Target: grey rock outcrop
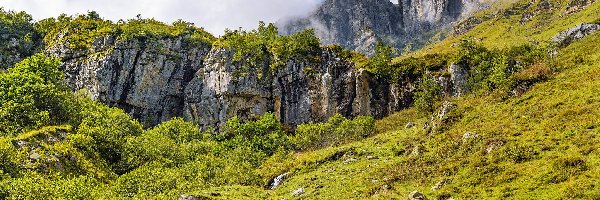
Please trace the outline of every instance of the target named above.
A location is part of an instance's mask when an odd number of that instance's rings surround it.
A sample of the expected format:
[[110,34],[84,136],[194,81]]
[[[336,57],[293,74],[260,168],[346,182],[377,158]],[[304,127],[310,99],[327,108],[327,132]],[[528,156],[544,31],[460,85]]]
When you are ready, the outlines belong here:
[[467,74],[468,76],[467,70],[463,67],[457,64],[454,64],[454,63],[449,66],[448,71],[450,74],[450,81],[452,85],[452,96],[461,96],[465,94],[469,91],[467,80]]
[[236,116],[243,119],[249,119],[255,116],[259,116],[267,112],[274,112],[284,124],[295,125],[311,121],[323,121],[337,112],[348,117],[368,115],[380,118],[409,106],[413,87],[409,84],[404,85],[394,84],[388,80],[375,78],[362,69],[356,69],[352,62],[342,59],[329,49],[324,49],[319,63],[310,63],[291,60],[285,66],[274,71],[270,71],[268,62],[254,70],[240,71],[241,65],[231,61],[232,51],[223,49],[213,49],[206,58],[204,67],[197,71],[194,77],[185,90],[185,101],[184,116],[197,122],[202,126],[218,127],[222,125],[229,119]]
[[298,188],[298,189],[292,192],[292,196],[299,196],[305,193],[305,192],[304,188]]
[[185,87],[191,80],[195,72],[203,66],[204,58],[211,47],[207,44],[193,45],[187,42],[185,37],[156,40],[148,40],[148,38],[139,38],[122,41],[113,36],[98,37],[90,49],[71,49],[65,44],[59,44],[47,48],[45,52],[62,58],[63,63],[62,67],[66,73],[67,84],[74,90],[86,89],[91,97],[112,106],[120,107],[126,111],[146,125],[155,125],[172,117],[183,115],[184,92]]
[[444,101],[438,112],[434,113],[431,117],[430,121],[426,123],[424,127],[430,135],[431,134],[435,134],[441,132],[446,128],[452,124],[457,116],[454,116],[456,111],[457,105],[453,103],[448,101]]
[[422,0],[400,0],[397,5],[387,0],[327,0],[309,16],[304,18],[281,19],[277,24],[283,34],[291,34],[310,28],[314,29],[323,44],[337,44],[343,47],[367,54],[372,55],[378,41],[382,41],[398,49],[404,49],[408,44],[412,48],[417,48],[424,45],[438,31],[448,27],[452,23],[464,16],[468,16],[471,12],[479,8],[479,2],[474,0],[436,0],[432,1]]
[[586,24],[584,23],[571,28],[565,31],[561,32],[556,35],[551,39],[553,43],[554,43],[559,47],[563,47],[568,46],[571,42],[584,38],[584,37],[593,33],[599,30],[600,30],[600,24]]
[[274,112],[282,122],[291,126],[311,121],[323,121],[337,112],[348,117],[367,115],[381,118],[410,105],[412,101],[413,83],[398,83],[382,78],[375,77],[365,70],[355,68],[353,62],[336,55],[336,51],[323,47],[320,62],[308,62],[296,60],[291,60],[284,66],[272,71],[268,59],[254,69],[246,69],[239,63],[232,61],[234,50],[214,48],[209,44],[188,43],[186,36],[161,38],[135,38],[124,40],[114,36],[103,36],[96,39],[90,49],[70,49],[67,44],[57,44],[46,48],[46,53],[60,57],[63,61],[62,67],[66,73],[67,84],[75,91],[84,89],[94,99],[123,109],[146,126],[153,126],[177,116],[197,123],[202,127],[220,128],[228,119],[236,116],[244,120],[259,116],[267,112]]
[[[62,67],[66,73],[67,84],[75,91],[86,90],[90,97],[112,106],[120,107],[148,127],[156,125],[175,117],[181,117],[197,123],[202,127],[218,129],[233,117],[239,117],[242,121],[251,119],[269,112],[274,113],[282,123],[293,126],[303,123],[325,121],[331,116],[337,113],[347,117],[372,116],[378,119],[408,107],[412,104],[416,81],[412,80],[392,80],[388,78],[376,76],[363,69],[357,68],[349,58],[338,55],[339,51],[334,48],[320,48],[319,58],[309,62],[301,59],[292,58],[281,67],[271,68],[270,58],[249,67],[233,60],[234,50],[215,47],[206,43],[188,42],[188,36],[154,38],[142,37],[126,39],[111,35],[98,37],[88,49],[72,49],[65,43],[47,47],[46,53],[63,58]],[[451,78],[444,79],[440,84],[447,85],[459,85],[466,75],[459,70],[455,70]],[[450,87],[446,95],[462,94],[463,89]]]
[[595,2],[597,0],[572,0],[567,6],[566,11],[565,9],[565,14],[571,14],[576,13],[584,9],[588,6]]

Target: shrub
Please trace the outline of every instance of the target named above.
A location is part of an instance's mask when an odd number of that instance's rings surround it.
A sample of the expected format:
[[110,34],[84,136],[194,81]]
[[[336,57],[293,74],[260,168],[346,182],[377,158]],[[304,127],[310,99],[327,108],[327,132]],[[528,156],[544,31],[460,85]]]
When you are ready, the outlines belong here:
[[158,164],[149,164],[138,168],[130,172],[119,177],[113,187],[113,190],[120,196],[128,198],[139,197],[152,197],[176,188],[179,181],[181,181],[181,170],[174,168],[166,168]]
[[24,12],[20,12],[6,11],[2,8],[0,8],[0,25],[2,28],[2,40],[0,40],[0,52],[3,56],[2,60],[0,60],[0,69],[6,69],[25,57],[33,55],[38,48],[41,42],[41,36],[36,31],[32,23],[32,16]]
[[516,163],[522,163],[530,160],[534,158],[538,153],[533,147],[525,145],[512,145],[507,147],[506,147],[503,152],[504,156],[509,159],[515,162]]
[[222,132],[217,136],[216,140],[225,142],[225,145],[231,149],[242,146],[245,147],[251,147],[256,151],[263,152],[267,155],[271,155],[278,149],[285,146],[287,143],[287,136],[283,130],[281,125],[273,113],[266,113],[257,120],[244,123],[243,124],[239,118],[234,118],[228,121],[224,127]]
[[295,149],[300,150],[306,150],[320,148],[331,145],[343,143],[369,136],[374,133],[375,121],[372,117],[358,117],[353,120],[349,120],[338,114],[330,117],[328,121],[323,123],[311,123],[299,125],[296,130],[295,135],[290,140]]
[[518,83],[527,84],[529,84],[541,81],[548,79],[551,75],[552,71],[546,64],[542,63],[537,63],[521,71],[514,74],[514,77]]
[[477,43],[467,40],[463,40],[459,46],[460,50],[455,55],[454,62],[470,68],[468,83],[469,87],[474,91],[485,92],[494,92],[505,95],[517,86],[519,81],[512,75],[523,70],[547,57],[544,50],[527,44],[513,47],[508,49],[500,50],[490,50]]
[[38,128],[45,125],[53,125],[67,122],[74,111],[73,96],[62,82],[63,77],[62,72],[58,69],[59,63],[58,59],[40,54],[37,54],[18,63],[6,73],[0,73],[0,133],[4,133],[4,135],[13,135],[25,130]]
[[[242,72],[256,72],[249,69],[259,69],[258,73],[265,74],[269,73],[269,70],[274,70],[285,65],[291,60],[295,60],[299,62],[316,62],[320,60],[321,50],[319,40],[315,35],[314,30],[307,30],[288,36],[279,36],[278,31],[274,24],[267,25],[261,21],[257,30],[248,31],[238,30],[232,31],[227,29],[224,36],[218,39],[214,45],[221,48],[232,49],[234,53],[232,60],[240,65]],[[265,69],[264,66],[270,66],[270,69]]]
[[416,90],[414,93],[414,105],[416,109],[423,113],[432,113],[434,110],[434,104],[441,99],[442,92],[442,88],[433,78],[426,74],[424,74],[419,82],[417,83]]
[[382,75],[389,74],[389,72],[393,69],[390,69],[391,65],[391,60],[395,53],[395,49],[392,47],[387,45],[382,42],[378,42],[375,49],[375,53],[372,58],[369,59],[367,66],[367,70],[375,74]]
[[92,101],[88,99],[79,99],[78,106],[83,109],[78,113],[79,119],[74,121],[81,121],[77,124],[77,134],[93,137],[94,143],[93,149],[101,155],[104,160],[119,174],[126,172],[127,168],[122,168],[116,165],[121,160],[125,145],[125,141],[130,137],[140,135],[143,129],[140,123],[132,119],[128,114],[121,110],[116,108],[110,108],[97,102]]

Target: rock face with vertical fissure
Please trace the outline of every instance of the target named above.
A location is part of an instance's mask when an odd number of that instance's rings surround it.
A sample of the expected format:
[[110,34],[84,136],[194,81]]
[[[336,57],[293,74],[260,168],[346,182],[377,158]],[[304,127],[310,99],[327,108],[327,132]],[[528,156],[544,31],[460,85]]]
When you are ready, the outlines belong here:
[[120,107],[147,126],[152,126],[176,117],[183,117],[188,120],[196,122],[202,127],[220,128],[228,119],[236,116],[244,120],[251,119],[268,112],[276,113],[282,123],[292,126],[307,122],[323,121],[334,114],[339,113],[347,117],[366,115],[382,118],[394,112],[409,107],[412,101],[413,82],[394,81],[375,76],[363,69],[359,69],[347,58],[343,58],[332,49],[322,47],[319,62],[310,62],[291,59],[284,65],[276,69],[272,69],[268,59],[251,69],[246,69],[239,63],[233,61],[234,50],[213,47],[209,44],[188,44],[184,37],[160,38],[136,38],[125,40],[112,36],[104,36],[96,39],[89,49],[72,49],[60,44],[46,48],[46,53],[60,57],[63,61],[62,67],[66,73],[67,84],[75,91],[84,90],[93,98],[112,106]]

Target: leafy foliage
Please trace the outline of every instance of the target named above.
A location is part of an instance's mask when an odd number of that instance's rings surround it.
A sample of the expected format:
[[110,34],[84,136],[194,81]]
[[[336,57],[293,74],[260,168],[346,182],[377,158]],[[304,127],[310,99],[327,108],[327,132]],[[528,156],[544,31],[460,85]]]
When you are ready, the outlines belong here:
[[416,109],[424,113],[431,113],[434,111],[434,107],[435,103],[441,99],[442,92],[442,88],[430,75],[424,74],[420,81],[417,84],[416,90],[414,94],[414,105]]
[[6,73],[0,73],[0,135],[13,135],[25,130],[38,128],[45,125],[49,125],[68,121],[71,115],[73,107],[71,104],[73,97],[62,82],[63,74],[58,70],[59,60],[55,58],[46,57],[40,54],[37,54],[20,62],[12,68]]
[[216,39],[201,28],[197,28],[191,23],[179,20],[170,25],[164,23],[153,19],[132,19],[125,21],[121,20],[116,23],[111,21],[102,19],[96,12],[92,11],[85,15],[72,16],[62,15],[57,18],[51,18],[45,19],[37,23],[36,27],[39,32],[45,34],[44,42],[48,46],[52,46],[56,44],[67,44],[70,49],[86,49],[90,48],[94,41],[102,37],[111,36],[117,36],[116,39],[125,41],[138,38],[141,39],[157,39],[169,37],[184,37],[190,44],[211,43]]
[[5,11],[3,8],[0,8],[0,33],[1,37],[0,44],[0,69],[6,68],[14,64],[25,57],[33,55],[38,49],[37,48],[41,41],[41,36],[36,31],[32,22],[32,17],[28,14],[24,12]]
[[300,137],[315,137],[314,132],[300,132],[293,134],[285,131],[274,114],[268,113],[254,120],[244,122],[236,118],[230,120],[220,132],[200,130],[198,126],[178,118],[173,119],[149,130],[143,130],[141,124],[120,109],[108,107],[85,97],[83,93],[73,94],[64,85],[62,72],[58,71],[59,59],[37,54],[15,65],[5,73],[0,73],[0,109],[2,116],[0,123],[2,134],[0,138],[0,196],[7,199],[40,198],[136,198],[154,197],[163,198],[177,197],[183,192],[216,185],[233,185],[262,186],[264,177],[255,171],[271,156],[285,154],[296,148],[321,148],[325,144],[340,144],[365,137],[373,132],[374,119],[365,117],[349,120],[337,115],[327,123],[314,125],[328,127],[318,132],[328,137],[317,139],[315,144],[301,143]]
[[358,117],[352,120],[347,119],[339,114],[330,117],[328,121],[323,123],[312,123],[299,125],[296,130],[295,135],[291,139],[295,149],[302,150],[307,150],[321,148],[328,146],[342,144],[354,140],[367,137],[374,133],[374,126],[375,120],[371,117]]
[[[263,22],[260,22],[258,29],[250,31],[236,30],[235,31],[227,30],[224,36],[215,42],[215,46],[223,48],[232,49],[234,53],[232,58],[233,62],[238,62],[243,70],[255,69],[262,66],[270,66],[271,71],[286,65],[288,61],[293,60],[300,62],[316,62],[320,61],[321,49],[319,40],[315,35],[314,30],[307,30],[288,36],[279,36],[277,29],[273,23],[267,25]],[[267,73],[268,71],[262,72]]]

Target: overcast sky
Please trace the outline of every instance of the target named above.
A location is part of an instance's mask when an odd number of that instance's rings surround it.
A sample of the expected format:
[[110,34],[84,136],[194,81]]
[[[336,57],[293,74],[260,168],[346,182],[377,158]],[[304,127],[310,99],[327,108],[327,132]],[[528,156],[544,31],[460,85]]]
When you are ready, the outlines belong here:
[[274,22],[283,17],[307,15],[324,0],[0,0],[0,5],[6,10],[25,11],[32,15],[37,20],[57,16],[64,12],[69,15],[84,13],[91,10],[97,11],[103,18],[115,21],[119,19],[133,19],[137,14],[141,14],[143,18],[154,18],[161,21],[170,23],[178,19],[195,23],[198,26],[203,27],[214,35],[221,35],[226,28],[235,29],[239,27],[248,28],[255,28],[259,21]]

